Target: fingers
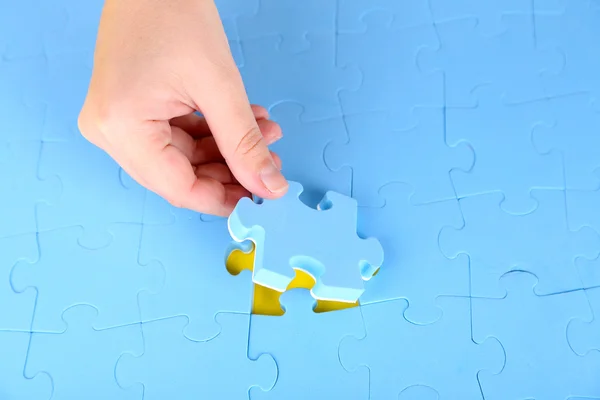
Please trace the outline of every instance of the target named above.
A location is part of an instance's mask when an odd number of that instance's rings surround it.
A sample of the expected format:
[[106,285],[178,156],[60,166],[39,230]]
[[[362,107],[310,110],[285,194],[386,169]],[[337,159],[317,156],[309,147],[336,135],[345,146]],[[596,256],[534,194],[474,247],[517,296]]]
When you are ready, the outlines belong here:
[[270,199],[279,197],[287,191],[288,183],[274,162],[251,108],[238,70],[234,64],[232,68],[215,67],[207,73],[212,76],[205,76],[204,85],[201,91],[191,86],[189,94],[194,98],[194,102],[200,106],[221,153],[238,181],[249,191],[261,197]]
[[[206,136],[195,139],[178,126],[172,126],[172,145],[179,149],[190,161],[192,165],[202,164],[224,160],[224,159],[217,145],[213,136]],[[267,145],[271,145],[282,137],[281,129],[278,124],[272,121],[264,119],[259,119],[257,123]]]
[[[192,137],[196,138],[211,135],[211,133],[205,118],[195,113],[191,113],[183,116],[172,118],[170,121],[172,126],[176,126],[189,133]],[[268,111],[264,107],[257,105],[251,105],[251,109],[256,120],[258,121],[263,120],[267,120],[269,116]]]

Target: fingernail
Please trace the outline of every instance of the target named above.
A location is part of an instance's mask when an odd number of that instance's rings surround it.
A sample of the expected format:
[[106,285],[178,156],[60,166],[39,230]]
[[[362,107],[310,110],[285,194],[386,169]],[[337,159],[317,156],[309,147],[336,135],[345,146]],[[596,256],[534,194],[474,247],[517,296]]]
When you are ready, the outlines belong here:
[[278,193],[284,191],[288,187],[288,183],[276,166],[272,161],[261,171],[260,176],[263,183],[270,192],[274,193]]
[[276,135],[275,135],[268,139],[270,140],[267,141],[267,145],[270,145],[276,142],[282,138],[284,136],[281,133]]

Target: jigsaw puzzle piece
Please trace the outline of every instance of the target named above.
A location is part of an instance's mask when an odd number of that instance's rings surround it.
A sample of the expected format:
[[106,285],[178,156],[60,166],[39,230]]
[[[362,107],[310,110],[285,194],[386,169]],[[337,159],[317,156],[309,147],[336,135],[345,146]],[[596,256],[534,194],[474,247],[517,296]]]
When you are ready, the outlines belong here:
[[338,65],[335,58],[336,40],[335,34],[306,34],[306,40],[310,42],[310,47],[305,51],[296,53],[286,52],[279,48],[283,38],[279,36],[262,38],[244,41],[243,46],[245,61],[240,71],[251,102],[269,108],[279,103],[289,101],[301,104],[306,107],[302,120],[311,121],[343,116],[338,95],[339,90],[358,88],[363,76],[357,66]]
[[476,298],[472,299],[473,327],[474,340],[493,337],[500,341],[504,347],[506,358],[505,366],[499,374],[480,373],[479,378],[485,400],[524,398],[549,399],[563,400],[574,394],[583,395],[600,395],[598,380],[600,372],[600,353],[585,357],[578,356],[570,349],[566,334],[569,321],[574,318],[591,319],[591,312],[583,291],[574,291],[548,296],[536,296],[537,277],[524,271],[515,271],[502,276],[501,283],[506,288],[504,297],[500,299],[490,299]]
[[563,166],[559,154],[539,155],[531,141],[531,133],[538,125],[551,122],[553,118],[551,106],[545,98],[522,103],[506,103],[499,87],[491,85],[481,85],[474,92],[479,100],[477,106],[472,108],[451,108],[447,110],[446,133],[449,145],[455,145],[466,141],[471,145],[476,156],[474,165],[470,171],[458,170],[451,171],[451,178],[459,198],[497,191],[503,192],[506,197],[501,206],[504,211],[513,214],[524,214],[532,212],[537,206],[535,200],[531,198],[530,191],[535,188],[554,189],[564,189]]
[[43,3],[50,3],[40,0],[24,0],[24,1],[4,3],[0,15],[0,58],[7,61],[13,61],[17,59],[23,59],[42,56],[45,52],[44,45],[44,33],[47,29],[48,24],[52,24],[55,22],[46,18],[48,9]]
[[443,228],[439,238],[440,248],[445,255],[452,258],[461,253],[467,253],[470,259],[471,293],[473,297],[502,297],[505,293],[498,285],[499,277],[512,270],[525,270],[539,277],[539,283],[535,289],[537,295],[547,295],[581,288],[582,284],[575,266],[575,259],[581,257],[592,259],[598,256],[600,249],[600,238],[596,232],[589,228],[571,231],[567,225],[564,197],[564,192],[549,190],[532,190],[532,196],[538,203],[536,210],[527,215],[511,215],[501,210],[500,205],[505,197],[500,193],[493,193],[459,199],[465,223],[463,229]]
[[[600,287],[597,286],[589,289],[585,289],[585,295],[588,301],[592,314],[591,316],[586,313],[570,320],[568,324],[567,333],[567,338],[571,349],[579,356],[584,357],[589,354],[600,352],[600,340],[598,336],[600,325]],[[595,394],[600,395],[600,387]]]
[[340,101],[345,114],[349,115],[363,113],[367,111],[392,111],[396,118],[397,129],[407,129],[415,126],[418,122],[414,110],[419,107],[440,107],[444,106],[443,93],[443,77],[442,73],[424,74],[419,70],[415,61],[421,47],[431,47],[435,48],[439,46],[434,25],[425,25],[402,29],[392,28],[393,16],[383,11],[372,11],[361,18],[368,27],[365,31],[338,35],[337,58],[342,65],[358,65],[363,75],[363,81],[358,89],[344,87],[340,94]]
[[304,203],[316,206],[328,190],[351,196],[352,177],[351,170],[347,169],[336,172],[331,171],[326,165],[323,159],[323,153],[328,143],[332,141],[347,141],[347,133],[343,117],[335,117],[319,121],[309,122],[301,121],[305,108],[298,103],[288,102],[276,104],[270,111],[271,119],[280,125],[284,134],[283,138],[274,144],[270,148],[284,160],[282,172],[287,179],[303,183],[304,189],[300,198]]
[[101,329],[140,321],[137,294],[143,290],[159,290],[165,278],[163,267],[158,263],[143,265],[138,264],[138,251],[141,227],[137,225],[122,224],[113,226],[111,232],[114,238],[109,246],[98,249],[89,249],[78,245],[78,239],[83,231],[81,227],[70,228],[38,233],[40,256],[34,263],[19,262],[13,269],[11,276],[11,283],[16,291],[22,291],[27,288],[35,288],[38,294],[33,322],[33,330],[39,332],[64,332],[64,323],[61,319],[62,312],[72,306],[78,304],[89,304],[97,309],[99,315],[95,322],[94,329]]
[[[477,377],[479,372],[486,369],[499,372],[505,362],[502,345],[493,337],[479,343],[472,341],[469,305],[469,298],[449,297],[441,297],[436,300],[443,311],[442,317],[432,324],[420,325],[411,323],[402,318],[408,306],[408,302],[402,299],[361,306],[366,328],[366,337],[359,338],[348,336],[341,341],[339,348],[340,361],[345,368],[351,372],[360,366],[368,367],[370,372],[370,398],[374,400],[398,398],[399,394],[408,387],[418,384],[431,387],[444,399],[479,399],[481,395]],[[459,364],[455,360],[461,360]]]
[[[543,73],[558,72],[563,68],[564,62],[562,55],[554,51],[542,51],[537,49],[534,39],[531,15],[512,15],[503,17],[506,28],[500,35],[486,36],[479,33],[478,20],[474,18],[468,18],[435,24],[441,42],[438,48],[429,47],[421,49],[417,58],[417,64],[424,73],[443,72],[445,75],[445,104],[449,107],[473,107],[477,103],[472,91],[477,85],[492,84],[502,89],[502,97],[508,102],[518,102],[545,97]],[[489,2],[481,3],[481,7],[489,7]]]
[[469,296],[469,270],[468,257],[464,255],[454,259],[445,258],[438,246],[438,236],[441,228],[453,226],[458,229],[464,224],[457,199],[421,205],[411,205],[410,200],[414,189],[408,185],[399,183],[391,183],[381,188],[379,192],[387,200],[384,208],[360,208],[358,230],[361,235],[372,236],[377,235],[386,251],[386,261],[382,266],[376,277],[365,283],[365,291],[360,298],[361,305],[401,298],[407,298],[409,306],[403,317],[412,322],[420,324],[431,323],[441,318],[441,310],[435,306],[435,299],[441,295]]
[[40,180],[38,176],[39,159],[42,148],[42,143],[35,141],[16,141],[8,143],[0,143],[0,187],[2,191],[0,203],[0,238],[4,237],[36,232],[38,228],[36,220],[36,207],[40,202],[51,201],[59,196],[62,187],[60,179],[55,177],[45,181]]
[[419,121],[415,127],[406,131],[394,130],[389,113],[381,112],[347,116],[346,121],[350,140],[345,142],[333,142],[325,148],[324,156],[327,166],[334,171],[346,167],[351,167],[353,179],[352,195],[361,206],[383,207],[384,201],[378,194],[379,188],[390,182],[405,182],[415,187],[410,203],[419,204],[457,198],[448,172],[454,169],[470,169],[475,159],[472,149],[468,144],[458,143],[454,146],[448,146],[445,139],[444,112],[442,108],[421,108],[415,111]]
[[[249,355],[253,358],[261,354],[270,354],[277,364],[279,372],[276,385],[269,392],[257,393],[256,399],[304,399],[308,398],[329,399],[335,398],[352,399],[369,399],[368,371],[363,369],[362,374],[348,374],[340,364],[338,357],[338,348],[340,340],[347,335],[364,336],[364,329],[360,308],[354,308],[328,313],[314,313],[315,301],[307,290],[295,289],[281,294],[281,302],[286,311],[283,316],[252,315],[250,324]],[[306,382],[306,385],[298,385],[299,382]],[[316,363],[315,355],[320,355]]]
[[571,95],[557,97],[549,99],[555,119],[547,124],[538,126],[532,133],[533,143],[541,154],[556,153],[555,156],[561,155],[564,161],[565,179],[567,189],[586,190],[600,190],[600,156],[596,150],[600,144],[600,137],[597,133],[600,128],[600,112],[594,109],[588,93],[579,93]]
[[24,373],[30,339],[30,332],[0,331],[0,396],[2,399],[19,400],[51,400],[53,388],[52,378],[45,372],[41,372],[33,376],[26,378]]
[[184,333],[191,340],[208,340],[218,334],[218,327],[214,322],[214,317],[218,312],[251,313],[252,282],[249,274],[234,276],[227,271],[224,265],[222,249],[227,248],[232,239],[228,236],[227,219],[209,222],[201,221],[199,213],[171,206],[164,200],[152,195],[155,201],[161,201],[162,209],[172,214],[173,222],[163,225],[144,225],[140,246],[140,259],[144,264],[157,259],[165,268],[165,284],[159,292],[142,291],[138,297],[142,320],[147,321],[185,314],[190,319]]
[[278,366],[271,356],[264,354],[255,360],[248,358],[247,350],[250,315],[220,313],[215,316],[215,321],[221,328],[217,336],[213,339],[201,342],[189,340],[183,333],[188,322],[187,317],[182,316],[163,319],[142,324],[145,347],[144,352],[139,358],[127,354],[120,358],[115,370],[115,375],[120,386],[125,388],[143,386],[144,400],[151,400],[171,398],[175,392],[179,399],[219,398],[226,399],[254,397],[257,392],[270,390],[276,382]]
[[[256,284],[254,283],[252,309],[252,314],[280,316],[284,314],[280,301],[281,292]],[[254,262],[254,247],[251,241],[248,241],[249,247],[244,243],[233,242],[227,252],[226,262],[225,260],[227,270],[233,275],[238,275],[241,271],[246,270],[252,271]],[[295,268],[295,276],[286,289],[286,291],[299,288],[311,290],[314,286],[316,281],[309,273]],[[314,311],[318,313],[339,310],[359,306],[358,301],[354,303],[321,300],[317,300]]]
[[[0,97],[0,141],[41,141],[45,118],[45,105],[28,98],[28,94],[37,89],[47,73],[47,64],[44,59],[5,60],[2,56],[0,46],[0,93],[3,93]],[[0,30],[2,25],[0,21]]]
[[276,200],[264,200],[258,205],[248,198],[242,198],[228,219],[229,232],[235,241],[253,240],[256,248],[253,275],[254,282],[281,292],[285,290],[294,277],[294,267],[306,271],[318,281],[312,291],[313,296],[319,299],[355,302],[364,291],[363,279],[368,281],[383,262],[383,250],[377,239],[373,238],[362,239],[356,234],[357,212],[357,204],[353,198],[334,192],[327,192],[316,209],[307,206],[298,199],[304,189],[300,183],[289,181],[290,185],[286,195]]
[[8,237],[0,239],[0,330],[8,330],[29,331],[32,323],[33,316],[36,299],[36,291],[32,289],[19,293],[14,290],[10,282],[12,267],[21,260],[33,263],[39,259],[38,245],[35,233],[26,234]]
[[62,194],[56,201],[38,205],[37,213],[39,230],[50,230],[75,226],[82,226],[85,232],[78,242],[84,247],[97,248],[108,245],[112,240],[109,230],[110,225],[117,223],[127,223],[138,224],[142,222],[143,204],[145,191],[140,185],[133,185],[128,188],[122,182],[122,169],[109,155],[84,139],[80,134],[67,142],[45,142],[41,151],[40,166],[40,175],[43,180],[53,176],[62,182]]
[[[441,23],[448,21],[464,19],[475,19],[477,34],[485,36],[490,36],[499,35],[505,32],[510,27],[505,26],[505,17],[514,15],[531,16],[533,13],[533,2],[518,0],[491,1],[483,2],[476,0],[456,0],[449,2],[442,0],[430,0],[431,11],[436,22]],[[529,30],[534,31],[531,25]]]
[[559,52],[564,56],[564,68],[558,73],[546,77],[545,84],[547,95],[552,96],[586,92],[592,95],[598,106],[600,102],[600,84],[597,78],[597,72],[600,67],[600,55],[594,52],[590,53],[589,49],[596,44],[595,38],[600,34],[600,8],[595,1],[561,1],[563,10],[557,13],[548,13],[536,15],[535,22],[535,35],[537,46],[541,49]]
[[140,399],[141,393],[123,391],[116,382],[114,373],[117,362],[123,353],[142,354],[144,340],[140,324],[134,324],[101,330],[93,329],[99,311],[88,305],[79,305],[66,309],[62,317],[67,327],[63,333],[33,333],[24,375],[28,377],[44,372],[52,376],[53,390],[52,399],[67,399]]
[[289,0],[285,1],[279,0],[260,0],[259,5],[254,14],[247,14],[238,18],[237,26],[242,41],[269,36],[282,36],[280,48],[286,52],[296,53],[310,50],[311,44],[305,35],[310,34],[322,34],[334,37],[336,28],[336,19],[337,3],[332,1],[326,2],[319,0],[311,0],[300,2]]
[[400,2],[396,0],[339,0],[338,15],[337,19],[338,31],[343,34],[350,32],[359,32],[365,30],[365,23],[363,16],[373,11],[383,11],[387,14],[393,17],[390,28],[397,29],[427,25],[431,25],[433,21],[428,0],[419,0],[407,2]]

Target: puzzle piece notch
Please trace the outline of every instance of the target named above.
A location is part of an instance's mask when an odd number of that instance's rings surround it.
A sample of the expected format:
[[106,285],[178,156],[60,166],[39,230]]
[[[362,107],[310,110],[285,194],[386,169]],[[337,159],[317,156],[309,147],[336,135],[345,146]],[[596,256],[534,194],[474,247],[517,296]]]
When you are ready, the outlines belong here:
[[403,317],[413,323],[420,324],[433,323],[442,317],[442,310],[435,304],[436,298],[442,295],[469,296],[469,262],[467,254],[463,254],[454,259],[446,258],[439,249],[438,238],[440,230],[444,227],[453,227],[459,230],[464,224],[459,204],[456,199],[420,205],[411,204],[414,188],[406,183],[394,182],[381,187],[378,194],[386,200],[383,208],[360,208],[358,230],[363,235],[368,236],[376,234],[386,251],[386,262],[380,270],[377,277],[365,283],[365,291],[359,300],[362,305],[401,298],[407,298],[409,305]]
[[334,117],[319,121],[305,121],[305,108],[297,102],[281,102],[272,107],[269,111],[271,120],[277,122],[285,133],[284,137],[269,147],[285,161],[282,172],[287,179],[298,182],[303,182],[304,188],[300,198],[307,205],[317,205],[327,191],[333,191],[350,196],[352,187],[352,172],[349,168],[334,172],[329,169],[324,161],[323,153],[328,143],[332,141],[345,141],[348,137],[344,117]]
[[[311,0],[307,2],[283,2],[276,0],[260,0],[260,5],[253,15],[240,16],[237,21],[237,26],[241,41],[269,36],[281,36],[282,40],[278,49],[292,53],[296,53],[309,50],[311,44],[306,35],[313,33],[334,35],[336,26],[336,11],[337,6],[335,2],[324,2],[317,0]],[[283,15],[290,16],[289,18],[282,18]]]
[[0,390],[2,398],[18,400],[32,400],[30,399],[48,400],[52,397],[53,387],[52,377],[47,372],[40,372],[27,378],[24,374],[30,338],[30,332],[0,331]]
[[422,400],[440,400],[440,395],[435,389],[428,386],[416,384],[408,387],[402,390],[399,395],[398,400],[413,400],[417,399]]
[[[504,193],[505,198],[501,205],[502,210],[512,214],[526,214],[532,212],[537,206],[529,191],[536,188],[563,190],[564,184],[562,160],[557,154],[540,155],[531,144],[531,131],[539,125],[553,120],[552,109],[548,100],[543,98],[521,103],[509,103],[498,86],[484,84],[476,87],[473,92],[477,102],[474,108],[451,108],[447,110],[446,134],[448,142],[452,145],[467,142],[471,145],[477,158],[469,171],[457,169],[450,172],[451,178],[459,198],[497,191]],[[511,163],[506,162],[506,154],[511,154]]]
[[[361,239],[356,232],[357,212],[355,199],[333,192],[327,192],[319,206],[322,210],[310,208],[300,201],[299,197],[303,190],[301,183],[291,181],[288,191],[282,198],[275,200],[264,200],[260,205],[247,198],[242,198],[228,219],[229,231],[234,240],[241,242],[249,239],[253,241],[256,249],[253,276],[253,282],[283,292],[292,280],[294,275],[293,268],[299,268],[311,274],[317,282],[312,292],[314,297],[320,299],[353,302],[357,300],[364,290],[363,279],[368,280],[383,262],[383,250],[376,238]],[[347,246],[346,251],[340,254],[332,254],[332,249],[338,248],[342,242]],[[285,236],[289,237],[286,243],[279,243]],[[323,245],[330,242],[330,246]]]
[[502,34],[490,36],[481,35],[478,31],[478,20],[473,17],[436,24],[436,30],[440,39],[439,47],[429,46],[420,48],[415,62],[422,73],[442,72],[445,77],[445,106],[450,107],[475,107],[476,101],[471,90],[480,84],[493,84],[502,89],[505,99],[509,102],[519,102],[546,97],[544,76],[560,73],[565,64],[563,53],[551,50],[539,50],[536,46],[532,29],[531,15],[511,15],[503,18],[507,27]]
[[589,355],[596,357],[593,353],[600,353],[600,341],[597,337],[598,328],[600,325],[600,287],[594,287],[585,290],[584,292],[591,310],[591,315],[585,314],[573,318],[568,322],[567,333],[567,338],[570,347],[574,353],[582,357]]
[[[33,332],[24,375],[30,377],[44,371],[52,377],[54,388],[52,398],[95,398],[128,399],[135,398],[135,396],[122,391],[115,381],[114,372],[116,363],[120,355],[127,351],[139,355],[143,350],[143,338],[140,323],[99,330],[92,328],[97,324],[95,320],[99,313],[94,307],[87,305],[76,305],[65,310],[62,317],[67,328],[62,334]],[[94,394],[90,394],[90,388],[94,388]]]
[[[254,244],[250,241],[240,243],[232,242],[228,249],[225,263],[228,272],[233,275],[238,275],[241,271],[246,270],[252,271],[254,260]],[[256,284],[254,284],[254,288],[252,310],[252,314],[279,316],[284,315],[284,311],[280,303],[281,292]],[[285,290],[302,289],[311,290],[317,281],[309,274],[299,269],[295,269],[295,277]],[[316,300],[316,307],[312,310],[317,313],[334,311],[359,306],[359,302],[352,303],[321,300]]]
[[339,35],[337,49],[338,64],[347,65],[358,65],[362,72],[362,82],[358,88],[344,87],[339,94],[340,102],[345,115],[362,114],[366,112],[376,112],[387,111],[396,116],[397,129],[406,130],[414,127],[419,121],[415,110],[421,108],[444,108],[444,75],[438,71],[426,72],[419,70],[416,61],[418,53],[422,48],[429,47],[438,48],[439,42],[434,25],[425,25],[402,29],[392,28],[393,16],[381,10],[367,12],[361,19],[368,27],[365,31]]
[[220,327],[220,333],[212,340],[199,342],[190,340],[184,336],[183,332],[187,322],[187,318],[180,316],[153,321],[143,324],[145,350],[138,358],[127,353],[119,359],[115,369],[115,376],[120,386],[124,388],[143,387],[144,398],[150,400],[167,398],[185,388],[187,394],[195,398],[235,398],[248,396],[248,391],[253,398],[256,392],[271,390],[276,383],[278,367],[271,355],[262,354],[255,360],[248,358],[247,349],[248,343],[249,315],[239,314],[218,313],[214,318]]
[[[146,204],[145,218],[155,224],[143,224],[139,253],[140,263],[159,262],[165,267],[165,283],[159,291],[150,292],[142,289],[138,294],[138,302],[142,321],[149,321],[176,316],[185,316],[190,320],[185,329],[185,335],[190,339],[200,341],[215,337],[218,333],[219,326],[214,322],[214,315],[219,312],[226,312],[250,314],[252,309],[252,284],[251,273],[247,271],[239,271],[237,275],[228,272],[224,264],[224,255],[218,250],[226,248],[233,249],[227,227],[225,218],[209,222],[202,221],[199,213],[170,206],[164,199],[149,195]],[[165,237],[179,238],[175,241],[165,241]]]
[[381,112],[347,116],[346,121],[350,140],[343,142],[331,142],[325,149],[324,156],[327,167],[335,171],[344,168],[351,168],[353,175],[353,196],[360,206],[375,207],[383,207],[384,199],[377,193],[380,188],[390,182],[404,182],[414,186],[414,193],[411,197],[411,204],[421,204],[457,198],[449,172],[456,169],[468,171],[474,166],[475,156],[469,143],[457,141],[449,145],[446,141],[444,123],[444,110],[440,108],[420,108],[414,112],[420,122],[413,128],[406,131],[399,131],[395,129],[387,112]]
[[[462,229],[444,228],[440,231],[439,241],[440,249],[446,257],[454,258],[460,254],[466,254],[470,257],[471,295],[475,297],[501,298],[504,292],[499,286],[498,279],[504,274],[514,269],[525,270],[537,276],[541,280],[536,287],[536,295],[547,295],[581,288],[582,284],[574,264],[576,257],[593,259],[598,256],[600,249],[600,236],[593,229],[583,228],[577,231],[570,231],[567,226],[564,196],[564,192],[551,190],[532,190],[532,196],[538,203],[537,209],[530,214],[512,215],[501,210],[500,205],[505,197],[500,193],[492,193],[459,199],[466,226]],[[484,220],[480,215],[487,215]]]
[[[336,62],[335,54],[336,44],[336,35],[312,33],[305,36],[311,44],[309,50],[296,53],[282,51],[279,47],[283,39],[281,36],[267,37],[244,41],[242,45],[245,57],[244,65],[239,69],[251,102],[269,108],[279,103],[289,101],[305,105],[304,121],[318,121],[343,115],[339,100],[339,92],[343,89],[358,89],[362,82],[362,73],[357,65]],[[294,76],[294,85],[289,85],[289,76]]]
[[365,24],[364,16],[371,12],[384,12],[391,16],[390,27],[394,29],[401,29],[433,24],[433,20],[428,2],[424,1],[417,1],[409,3],[400,2],[393,0],[373,0],[368,2],[364,1],[348,0],[341,0],[338,9],[338,31],[342,34],[360,32],[365,32],[367,28]]
[[[138,263],[138,253],[140,226],[123,224],[112,227],[112,233],[115,238],[109,246],[98,249],[87,249],[77,243],[83,231],[81,227],[76,227],[38,233],[40,256],[33,264],[22,262],[16,263],[11,272],[11,283],[15,291],[21,292],[27,289],[34,289],[38,292],[32,329],[37,332],[49,332],[60,333],[65,331],[66,327],[60,317],[65,309],[77,304],[89,304],[100,311],[94,329],[100,329],[140,322],[137,294],[144,289],[154,292],[158,291],[165,283],[165,270],[160,262],[153,262],[143,265]],[[78,285],[71,284],[78,281]]]
[[[434,323],[422,325],[409,323],[402,317],[408,306],[408,301],[401,299],[361,306],[366,328],[366,336],[360,338],[348,336],[341,341],[339,347],[340,362],[350,372],[366,366],[370,371],[371,398],[397,398],[402,391],[416,383],[434,388],[442,398],[477,398],[481,395],[477,377],[480,371],[487,370],[497,373],[501,371],[505,362],[503,345],[492,336],[479,343],[472,340],[470,333],[471,327],[469,308],[469,298],[453,297],[441,297],[436,300],[443,311],[442,317]],[[462,360],[459,369],[454,361],[458,359]],[[378,350],[385,347],[384,352]],[[437,355],[444,354],[444,358]]]
[[[505,290],[505,296],[501,299],[473,298],[472,303],[474,340],[495,336],[505,348],[506,362],[501,374],[482,373],[478,375],[483,393],[486,399],[527,398],[564,399],[573,393],[593,395],[597,393],[597,373],[600,367],[600,352],[581,358],[573,352],[567,340],[567,327],[570,321],[575,318],[591,319],[591,312],[583,291],[573,291],[547,296],[537,296],[535,287],[538,283],[537,277],[525,271],[513,271],[502,276],[500,280]],[[516,378],[523,376],[524,370],[530,378],[517,385],[513,384]],[[522,327],[515,331],[514,326]]]
[[[360,308],[353,308],[330,313],[315,313],[311,310],[316,302],[305,289],[293,289],[282,294],[280,298],[286,314],[276,317],[272,316],[254,315],[251,318],[249,344],[250,357],[260,354],[270,354],[276,361],[279,371],[277,382],[271,391],[260,393],[259,398],[268,398],[305,399],[311,397],[310,393],[319,393],[324,399],[335,395],[340,398],[367,399],[369,395],[368,375],[366,370],[361,374],[348,374],[340,364],[338,357],[338,344],[345,335],[365,335]],[[319,362],[315,364],[314,355],[319,355]],[[298,386],[298,382],[310,382],[310,384]]]
[[600,112],[594,109],[589,93],[578,93],[573,95],[553,97],[549,99],[555,119],[548,124],[536,126],[532,131],[531,140],[537,150],[541,154],[547,154],[558,153],[564,161],[566,188],[574,190],[600,190],[600,178],[596,172],[600,166],[600,158],[594,150],[600,143],[596,133],[597,128],[600,124]]

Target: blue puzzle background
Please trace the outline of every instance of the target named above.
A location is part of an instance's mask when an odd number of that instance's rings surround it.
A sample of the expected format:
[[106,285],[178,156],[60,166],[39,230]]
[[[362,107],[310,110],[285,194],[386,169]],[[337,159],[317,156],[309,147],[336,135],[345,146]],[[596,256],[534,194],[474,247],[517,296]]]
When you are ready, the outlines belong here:
[[266,106],[285,134],[272,148],[281,156],[285,176],[304,185],[303,201],[314,206],[329,189],[358,199],[358,234],[379,238],[386,258],[378,274],[367,283],[360,307],[320,314],[309,311],[314,302],[307,290],[295,289],[280,297],[287,314],[279,317],[251,314],[253,288],[248,270],[233,277],[223,264],[231,240],[226,220],[175,208],[134,182],[114,161],[79,135],[76,122],[90,79],[96,31],[102,7],[102,0],[0,0],[0,399],[289,399],[499,400],[526,399],[600,399],[600,3],[596,0],[307,0],[216,0],[229,41],[252,102]]

